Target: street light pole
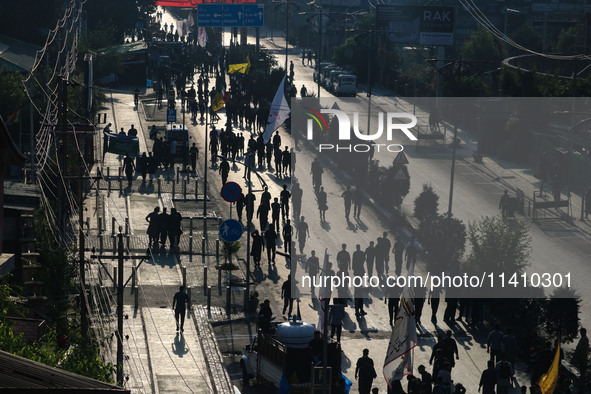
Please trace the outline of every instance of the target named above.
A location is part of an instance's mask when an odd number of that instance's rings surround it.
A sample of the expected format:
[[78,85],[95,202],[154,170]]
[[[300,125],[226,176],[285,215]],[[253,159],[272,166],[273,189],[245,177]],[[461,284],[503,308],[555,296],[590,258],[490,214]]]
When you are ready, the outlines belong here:
[[322,7],[319,5],[317,5],[318,9],[318,20],[319,18],[318,25],[318,52],[316,58],[317,81],[317,96],[320,100],[320,67],[322,47],[322,30],[323,26],[322,15]]
[[288,65],[288,33],[289,13],[289,0],[286,0],[286,24],[285,51],[285,69],[287,75]]
[[[205,143],[204,166],[204,173],[203,196],[203,200],[204,204],[203,211],[203,237],[207,239],[207,182],[208,150],[208,121],[209,103],[208,94],[205,94],[205,105],[206,109],[205,122]],[[202,250],[202,261],[205,265],[205,250]]]
[[368,89],[367,93],[368,101],[368,113],[367,132],[368,136],[370,134],[371,114],[371,109],[372,89],[371,74],[372,60],[372,55],[373,31],[374,30],[369,30],[369,40],[368,67],[368,72],[367,77]]

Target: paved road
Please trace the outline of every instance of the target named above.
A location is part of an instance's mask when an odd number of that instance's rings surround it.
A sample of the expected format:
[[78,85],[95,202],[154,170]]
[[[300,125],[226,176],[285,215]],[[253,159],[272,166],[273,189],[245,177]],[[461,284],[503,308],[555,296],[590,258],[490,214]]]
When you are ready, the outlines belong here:
[[[364,208],[361,221],[352,226],[345,221],[340,193],[344,189],[338,175],[325,174],[324,183],[329,195],[328,225],[319,223],[314,197],[310,193],[304,195],[303,214],[307,217],[314,235],[307,244],[306,253],[313,249],[321,252],[326,247],[333,251],[337,251],[341,242],[348,242],[350,251],[357,242],[364,246],[390,227],[381,214],[369,208]],[[512,182],[509,178],[495,179],[483,168],[475,167],[470,161],[474,141],[468,133],[459,132],[465,147],[458,152],[454,201],[454,215],[466,222],[477,220],[483,215],[498,215],[498,201],[503,189]],[[591,251],[586,233],[580,230],[572,231],[561,223],[554,223],[550,233],[532,224],[528,217],[518,219],[529,226],[533,241],[532,270],[552,272],[558,260],[578,278],[589,278],[588,268],[585,263]],[[386,309],[378,294],[370,299],[368,307],[369,315],[357,321],[348,308],[350,317],[345,320],[343,347],[345,355],[343,366],[344,373],[351,376],[355,359],[360,356],[362,348],[367,347],[379,367],[384,357],[389,335]],[[402,206],[403,212],[411,214],[413,201],[424,183],[430,183],[439,195],[442,210],[446,209],[449,189],[450,153],[416,153],[408,146],[406,151],[411,163],[409,167],[412,179],[411,191]],[[480,370],[484,368],[487,356],[482,349],[482,336],[487,329],[469,330],[462,324],[456,324],[454,331],[462,350],[458,366],[454,371],[454,376],[471,390],[475,390]],[[259,274],[260,282],[257,288],[263,298],[272,299],[276,314],[279,310],[278,285],[285,279],[289,270],[287,266],[279,264]],[[426,322],[416,353],[416,364],[427,363],[433,341],[431,333],[438,329],[448,329],[445,325],[436,327]],[[312,68],[301,66],[298,49],[290,50],[290,60],[294,60],[296,87],[305,84],[312,92]],[[233,336],[236,332],[248,336],[249,330],[245,327],[233,328],[238,331],[220,330],[222,347],[231,338],[231,346],[226,344],[226,352],[234,351],[247,341],[243,337]],[[303,319],[315,323],[317,319],[316,307],[305,294],[300,305]],[[395,97],[377,97],[373,100],[381,109],[396,104],[404,110],[410,110],[412,105]],[[273,40],[263,40],[264,45],[275,50],[279,63],[283,64],[284,41],[277,37]],[[309,169],[311,156],[305,152],[298,152],[298,171],[305,175]],[[262,176],[270,186],[271,194],[278,195],[282,181],[277,181],[273,175],[266,174]],[[584,296],[582,323],[588,322],[587,312],[584,306],[590,298],[589,291],[582,287],[578,291]],[[203,145],[203,126],[199,125],[190,129],[199,145]],[[222,183],[210,171],[210,189],[217,190]],[[311,190],[310,179],[295,172],[305,190]],[[244,184],[241,170],[232,171],[229,179]],[[385,153],[376,155],[381,163],[390,163],[394,157]],[[226,205],[215,205],[222,216],[229,217]],[[362,112],[366,110],[367,104],[362,101],[356,109]],[[418,117],[424,121],[428,115],[419,109]],[[384,390],[384,382],[378,379],[377,385]],[[194,269],[194,276],[199,279],[199,269]],[[322,89],[322,97],[331,96]],[[525,378],[521,376],[520,381],[525,383]],[[359,124],[365,124],[362,117]]]

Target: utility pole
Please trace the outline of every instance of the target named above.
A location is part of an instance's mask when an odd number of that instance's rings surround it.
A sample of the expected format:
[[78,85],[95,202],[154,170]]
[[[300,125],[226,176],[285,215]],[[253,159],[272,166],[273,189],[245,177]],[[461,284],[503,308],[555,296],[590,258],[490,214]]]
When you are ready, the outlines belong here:
[[[207,171],[208,163],[208,133],[209,135],[208,126],[209,100],[209,94],[207,93],[203,96],[205,96],[205,105],[206,109],[205,120],[205,145],[204,164],[204,168],[203,201],[204,205],[203,210],[203,237],[205,237],[207,243],[207,177],[208,169]],[[202,263],[205,264],[205,248],[202,252]]]
[[[117,330],[116,334],[117,340],[117,354],[116,359],[117,367],[117,383],[119,386],[123,386],[123,304],[123,292],[127,284],[132,279],[133,275],[137,275],[138,269],[144,261],[152,257],[147,255],[133,256],[124,256],[124,246],[123,241],[122,226],[119,226],[118,243],[118,251],[117,255],[91,255],[91,258],[106,259],[117,259],[118,264],[117,275]],[[134,260],[136,259],[141,260],[132,274],[125,282],[123,281],[124,265],[124,260]]]
[[[65,132],[67,125],[67,83],[61,75],[58,79],[58,131],[62,132],[61,145],[58,145],[58,158],[61,162],[61,170],[67,172],[68,164],[68,159],[67,136]],[[64,196],[68,192],[64,190],[65,186],[63,183],[58,181],[58,201],[57,208],[58,212],[59,238],[62,245],[66,243],[66,235],[65,204],[66,199]],[[58,175],[57,177],[67,175],[67,173]]]
[[[83,183],[82,168],[82,157],[79,158],[80,164],[78,179],[79,219],[79,264],[80,286],[80,307],[81,333],[83,342],[86,342],[88,338],[88,322],[85,286],[85,244],[83,228],[84,224],[83,188],[82,181]],[[97,191],[98,193],[98,186]]]
[[123,241],[122,227],[119,225],[118,244],[118,262],[117,307],[117,354],[116,358],[117,366],[117,384],[123,387],[123,274],[124,270]]

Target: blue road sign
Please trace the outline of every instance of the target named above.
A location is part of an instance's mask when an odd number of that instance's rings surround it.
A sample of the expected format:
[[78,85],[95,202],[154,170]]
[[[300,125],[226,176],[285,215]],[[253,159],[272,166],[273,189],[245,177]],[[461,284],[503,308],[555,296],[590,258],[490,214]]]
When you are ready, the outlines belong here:
[[198,27],[262,27],[264,24],[264,6],[261,4],[198,4],[197,11],[198,16],[197,23]]
[[241,237],[243,233],[243,228],[242,223],[236,220],[232,219],[226,219],[220,226],[219,235],[221,239],[227,242],[233,242],[238,241]]
[[176,123],[176,110],[174,109],[167,109],[167,115],[166,119],[167,123]]
[[223,186],[220,193],[222,198],[226,201],[231,203],[237,201],[237,200],[242,192],[240,185],[234,182],[226,182]]

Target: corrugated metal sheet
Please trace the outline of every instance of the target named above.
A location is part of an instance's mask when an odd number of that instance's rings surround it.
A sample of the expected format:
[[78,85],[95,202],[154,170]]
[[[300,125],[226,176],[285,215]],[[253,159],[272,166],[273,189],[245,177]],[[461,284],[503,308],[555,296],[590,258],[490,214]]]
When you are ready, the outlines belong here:
[[94,393],[108,393],[113,392],[130,393],[130,391],[116,386],[56,368],[50,367],[46,365],[33,361],[2,351],[0,351],[0,391],[4,392],[7,389],[28,389],[26,392],[37,390],[52,389],[88,390]]

